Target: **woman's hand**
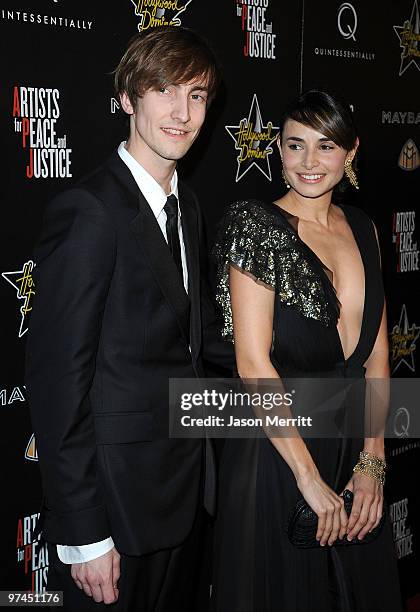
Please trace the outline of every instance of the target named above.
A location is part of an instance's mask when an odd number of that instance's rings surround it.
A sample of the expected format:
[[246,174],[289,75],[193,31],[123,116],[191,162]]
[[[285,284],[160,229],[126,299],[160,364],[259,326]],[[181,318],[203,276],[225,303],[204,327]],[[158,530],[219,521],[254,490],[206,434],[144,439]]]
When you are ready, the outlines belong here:
[[327,543],[331,546],[337,538],[343,538],[347,532],[348,522],[348,518],[344,508],[344,500],[334,492],[323,480],[317,471],[314,473],[303,477],[297,478],[297,485],[304,498],[313,510],[318,515],[318,525],[316,537],[322,547]]
[[350,541],[357,536],[360,541],[370,531],[377,526],[381,518],[383,510],[383,486],[376,479],[357,472],[356,471],[345,488],[353,492],[354,496],[351,514],[349,518],[347,530],[347,537]]

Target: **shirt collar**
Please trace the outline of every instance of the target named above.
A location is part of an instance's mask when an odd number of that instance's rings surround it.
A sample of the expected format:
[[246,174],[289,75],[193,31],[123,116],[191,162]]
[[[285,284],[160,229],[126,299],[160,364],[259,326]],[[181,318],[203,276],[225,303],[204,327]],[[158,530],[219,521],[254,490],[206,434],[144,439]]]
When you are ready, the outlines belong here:
[[122,141],[118,148],[118,153],[120,157],[130,170],[138,186],[157,219],[166,204],[167,196],[173,194],[178,198],[178,178],[176,170],[175,170],[170,183],[171,192],[167,195],[159,184],[152,176],[128,151],[125,147],[126,142]]

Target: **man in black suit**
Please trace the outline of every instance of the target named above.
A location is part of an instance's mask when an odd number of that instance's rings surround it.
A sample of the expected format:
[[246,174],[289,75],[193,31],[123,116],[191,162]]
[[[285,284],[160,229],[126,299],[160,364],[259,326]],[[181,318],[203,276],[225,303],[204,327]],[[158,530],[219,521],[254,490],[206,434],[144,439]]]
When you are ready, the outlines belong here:
[[197,603],[196,590],[203,550],[204,511],[213,512],[215,490],[214,459],[209,441],[170,439],[168,435],[168,379],[203,377],[202,359],[233,369],[233,352],[221,341],[201,270],[205,260],[201,215],[195,195],[176,177],[176,161],[184,156],[198,135],[219,79],[214,56],[205,43],[192,31],[181,28],[162,27],[139,35],[130,44],[115,73],[116,90],[130,121],[130,137],[106,163],[71,189],[57,196],[47,207],[42,234],[34,255],[36,292],[28,339],[26,380],[44,488],[43,533],[50,546],[49,590],[64,590],[65,609],[95,609],[111,602],[118,611],[204,610],[207,602]]

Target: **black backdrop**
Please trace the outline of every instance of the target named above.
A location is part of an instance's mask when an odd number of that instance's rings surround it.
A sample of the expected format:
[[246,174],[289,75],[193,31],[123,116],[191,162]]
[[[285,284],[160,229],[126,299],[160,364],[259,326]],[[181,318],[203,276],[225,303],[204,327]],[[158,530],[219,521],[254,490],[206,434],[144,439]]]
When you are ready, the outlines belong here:
[[[225,89],[209,112],[208,121],[199,140],[179,168],[200,198],[211,236],[227,202],[243,197],[277,198],[283,190],[280,178],[278,153],[273,145],[284,105],[301,90],[323,86],[343,94],[352,105],[360,131],[360,194],[352,198],[372,216],[380,234],[386,287],[393,377],[415,377],[417,372],[420,313],[417,208],[420,177],[419,87],[420,83],[419,0],[354,0],[350,3],[339,0],[179,0],[121,0],[111,3],[75,0],[40,0],[34,4],[9,0],[0,9],[1,44],[0,141],[2,145],[1,216],[1,358],[0,389],[2,472],[1,589],[36,589],[45,586],[48,563],[43,543],[31,542],[29,528],[40,507],[40,485],[35,441],[32,436],[23,383],[23,356],[33,293],[31,252],[40,224],[45,201],[54,193],[65,188],[103,160],[125,136],[126,125],[113,94],[111,74],[129,38],[139,30],[164,22],[195,28],[212,42],[224,70]],[[419,441],[410,437],[409,416],[403,410],[394,426],[399,437],[388,444],[390,468],[387,487],[403,589],[408,611],[420,610],[420,576],[419,572],[420,502],[418,490]]]

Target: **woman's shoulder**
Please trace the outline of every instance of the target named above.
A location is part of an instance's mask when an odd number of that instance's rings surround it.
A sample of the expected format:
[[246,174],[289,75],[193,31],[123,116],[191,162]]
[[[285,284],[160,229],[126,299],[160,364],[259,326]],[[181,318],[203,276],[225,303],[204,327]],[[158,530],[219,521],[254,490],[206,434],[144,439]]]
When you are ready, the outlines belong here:
[[227,208],[225,214],[237,214],[241,216],[246,216],[251,215],[260,216],[262,212],[266,211],[267,206],[267,202],[263,200],[258,199],[254,198],[249,198],[247,199],[241,199],[230,203]]
[[275,204],[262,200],[249,199],[235,201],[229,205],[219,225],[213,252],[219,253],[234,249],[239,249],[257,254],[272,254],[281,252],[293,246],[297,239],[295,234],[284,216]]
[[228,206],[222,219],[222,225],[228,223],[233,223],[244,228],[247,227],[252,230],[272,230],[277,231],[282,228],[286,229],[290,229],[286,217],[282,212],[281,209],[272,202],[260,199],[251,198],[249,199],[244,199],[233,202]]
[[292,215],[275,204],[259,200],[240,200],[233,203],[228,207],[213,249],[213,255],[217,263],[218,289],[216,299],[225,311],[226,337],[231,337],[232,327],[232,317],[230,309],[229,272],[231,264],[245,272],[257,282],[275,291],[282,303],[295,308],[304,316],[316,319],[327,325],[337,322],[338,312],[338,303],[331,284],[319,272],[319,267],[303,244],[289,219]]

